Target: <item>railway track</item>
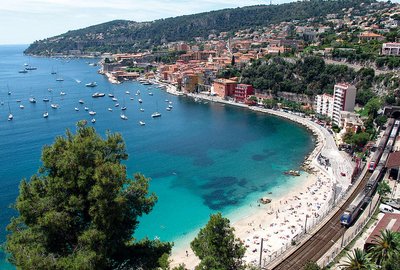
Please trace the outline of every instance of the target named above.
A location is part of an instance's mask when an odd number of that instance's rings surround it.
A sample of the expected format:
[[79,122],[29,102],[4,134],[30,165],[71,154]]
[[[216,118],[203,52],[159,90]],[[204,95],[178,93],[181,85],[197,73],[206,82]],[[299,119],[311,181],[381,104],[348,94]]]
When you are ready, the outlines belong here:
[[291,269],[302,269],[305,264],[309,261],[316,261],[326,253],[342,236],[346,230],[340,223],[340,217],[343,212],[360,192],[364,189],[367,182],[371,175],[371,173],[367,171],[367,172],[356,188],[347,200],[325,224],[314,234],[306,241],[299,246],[298,246],[296,250],[272,269],[278,270],[280,269],[284,270]]

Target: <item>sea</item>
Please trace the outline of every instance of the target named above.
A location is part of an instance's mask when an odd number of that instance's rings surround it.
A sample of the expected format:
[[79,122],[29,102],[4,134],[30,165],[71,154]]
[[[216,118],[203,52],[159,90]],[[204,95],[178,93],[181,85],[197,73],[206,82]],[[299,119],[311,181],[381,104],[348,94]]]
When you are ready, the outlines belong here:
[[[0,244],[5,242],[7,232],[6,227],[12,216],[18,215],[11,207],[18,194],[18,187],[21,179],[28,179],[37,172],[41,164],[42,146],[52,144],[57,136],[64,136],[67,129],[75,131],[78,120],[85,120],[103,136],[109,131],[122,133],[129,157],[126,163],[128,174],[132,177],[138,171],[150,179],[150,191],[156,193],[158,201],[151,213],[142,217],[134,236],[138,240],[145,238],[174,242],[176,248],[187,244],[199,229],[207,223],[210,214],[219,212],[233,220],[245,216],[256,203],[257,199],[269,192],[276,196],[283,194],[291,187],[301,184],[303,178],[284,176],[283,171],[299,168],[304,158],[314,147],[314,139],[308,130],[287,120],[237,107],[204,101],[198,102],[188,97],[171,95],[154,85],[144,85],[134,81],[112,84],[103,76],[98,73],[99,66],[95,65],[100,59],[78,58],[48,58],[27,56],[22,53],[28,45],[2,45],[0,51],[0,142]],[[6,254],[0,253],[0,269],[14,269],[6,260]],[[121,120],[121,106],[127,106],[125,113],[129,120]],[[25,73],[19,73],[26,65],[38,68]],[[93,92],[104,92],[106,97],[92,98]],[[151,114],[159,110],[161,117],[152,119]],[[109,92],[115,95],[120,106],[108,96]],[[90,116],[84,107],[97,112],[95,116]],[[85,87],[89,82],[97,82],[97,87]],[[51,109],[50,103],[58,103],[59,109]],[[27,100],[32,96],[38,101],[34,104]],[[10,111],[14,117],[12,121],[7,121]],[[45,111],[49,113],[48,118],[42,118]],[[43,102],[43,98],[48,98],[51,102]],[[166,110],[169,104],[173,107],[170,111]],[[77,103],[81,98],[85,104]],[[138,121],[143,121],[146,125],[140,125]],[[91,124],[93,118],[97,121]]]

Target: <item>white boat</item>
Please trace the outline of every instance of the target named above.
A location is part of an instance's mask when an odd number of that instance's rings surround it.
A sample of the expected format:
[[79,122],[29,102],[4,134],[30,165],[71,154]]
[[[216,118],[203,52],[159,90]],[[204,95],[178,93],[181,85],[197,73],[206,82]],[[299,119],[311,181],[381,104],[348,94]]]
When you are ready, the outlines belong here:
[[141,110],[139,111],[144,112],[144,109],[142,108],[139,109]]
[[43,114],[43,118],[48,118],[49,115],[48,112],[44,112]]
[[58,109],[59,105],[54,103],[53,102],[50,106],[52,107],[50,108],[57,109]]
[[37,67],[29,66],[24,68],[27,70],[37,70]]
[[20,104],[19,107],[20,109],[24,109],[24,105]]
[[75,107],[75,111],[79,111],[79,108]]
[[88,107],[84,107],[84,110],[87,111],[90,109]]
[[92,95],[93,98],[104,97],[105,95],[105,93],[101,93],[97,92]]
[[84,102],[81,98],[78,102],[81,104],[84,104]]
[[121,107],[121,110],[126,110],[127,108],[128,107],[125,106]]
[[77,83],[81,83],[81,81],[77,79],[75,80]]
[[8,91],[8,95],[11,95],[11,91]]
[[146,125],[145,124],[145,122],[143,121],[139,121],[139,124],[142,126]]
[[151,116],[152,118],[161,117],[161,113],[157,112],[154,112]]
[[171,108],[169,107],[166,108],[167,111],[171,111]]
[[61,97],[62,96],[66,95],[66,93],[62,91],[60,93]]
[[140,90],[137,90],[136,95],[140,95]]
[[108,108],[108,111],[112,112],[113,111],[112,108]]
[[11,110],[8,102],[9,113],[8,117],[8,121],[14,120],[13,119],[13,113],[12,115]]
[[97,83],[95,82],[91,82],[84,85],[87,87],[96,87],[97,85]]
[[168,98],[167,100],[166,98],[165,102],[169,102]]
[[19,99],[17,99],[16,102],[19,103],[22,101]]
[[122,114],[121,113],[120,118],[124,120],[128,120],[128,117],[126,115]]
[[92,124],[93,123],[97,122],[96,121],[95,118],[91,119]]
[[36,103],[36,99],[34,97],[30,97],[29,100],[30,103]]
[[118,107],[119,107],[119,103],[117,103],[113,106]]
[[55,81],[59,81],[60,82],[65,80],[61,77],[59,77],[55,79],[57,80]]
[[133,96],[132,98],[131,96],[130,100],[134,100]]
[[43,97],[43,102],[49,102],[50,100],[49,99],[45,97],[44,99]]
[[111,93],[109,93],[108,96],[112,98],[115,96]]
[[125,91],[125,93],[129,95],[131,93],[129,91]]
[[153,93],[151,92],[149,92],[148,95],[153,96]]
[[138,102],[141,103],[143,102],[142,99],[138,99]]
[[112,101],[117,102],[118,100],[118,99],[114,97],[113,99],[112,97]]
[[96,115],[96,112],[91,110],[90,112],[89,110],[89,115],[93,115],[91,116]]

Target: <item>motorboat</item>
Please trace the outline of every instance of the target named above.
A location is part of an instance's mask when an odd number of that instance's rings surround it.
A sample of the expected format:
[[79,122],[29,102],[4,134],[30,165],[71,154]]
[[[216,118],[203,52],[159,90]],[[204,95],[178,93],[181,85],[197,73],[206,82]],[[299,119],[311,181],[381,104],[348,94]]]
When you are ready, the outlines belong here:
[[108,108],[108,111],[112,112],[114,110],[112,108]]
[[43,118],[48,118],[49,115],[48,112],[44,112],[43,114]]
[[149,92],[148,95],[153,96],[153,93],[151,92]]
[[29,100],[30,103],[36,103],[36,99],[34,97],[30,97]]
[[142,108],[139,109],[141,110],[139,111],[144,112],[144,109]]
[[20,104],[19,107],[20,109],[24,109],[24,105]]
[[29,72],[25,69],[17,71],[20,73],[27,73]]
[[88,107],[84,107],[84,110],[87,111],[90,109]]
[[13,114],[9,113],[8,117],[8,121],[9,121],[13,120]]
[[121,107],[121,110],[126,110],[127,108],[128,107],[125,106]]
[[91,82],[84,85],[87,87],[96,87],[97,85],[97,83],[95,82]]
[[125,114],[121,114],[120,117],[120,118],[124,120],[128,120],[128,118]]
[[131,93],[129,91],[125,91],[125,93],[129,95]]
[[153,118],[161,117],[161,113],[157,112],[155,112],[150,116]]
[[89,110],[89,115],[93,115],[91,116],[96,115],[96,112],[92,110],[90,112]]
[[93,125],[96,121],[94,117],[92,120],[91,118],[91,123],[93,123]]
[[84,104],[84,102],[81,98],[78,102],[81,104]]
[[59,108],[59,105],[55,103],[52,103],[50,106],[52,107],[50,108],[57,109]]
[[62,96],[66,95],[66,93],[62,91],[60,93],[61,97]]
[[97,92],[92,95],[93,98],[104,97],[105,95],[105,93],[101,93]]
[[118,100],[118,99],[114,97],[113,99],[112,97],[112,101],[117,102]]
[[141,103],[143,102],[142,99],[138,99],[138,102]]
[[119,107],[119,103],[117,103],[113,106],[118,107]]
[[143,121],[139,121],[139,124],[142,126],[146,125],[145,124],[145,122]]
[[115,96],[111,93],[109,93],[108,96],[112,98]]
[[79,108],[75,107],[75,109],[74,107],[75,111],[79,111]]
[[44,99],[43,97],[43,102],[49,102],[50,100],[49,99],[45,97]]

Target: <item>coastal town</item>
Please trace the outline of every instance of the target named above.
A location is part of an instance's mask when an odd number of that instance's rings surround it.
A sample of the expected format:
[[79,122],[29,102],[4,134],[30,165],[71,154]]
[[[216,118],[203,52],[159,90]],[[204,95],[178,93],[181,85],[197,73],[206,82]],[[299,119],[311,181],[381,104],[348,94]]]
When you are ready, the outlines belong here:
[[[43,165],[32,178],[21,182],[15,208],[20,215],[8,225],[4,254],[9,252],[10,262],[26,270],[37,264],[38,269],[118,269],[210,270],[301,269],[307,270],[330,269],[400,269],[400,102],[400,3],[367,1],[353,7],[330,11],[322,16],[306,17],[231,31],[212,31],[206,36],[170,41],[163,35],[160,43],[151,42],[115,51],[106,51],[105,39],[109,33],[92,33],[84,28],[84,37],[90,40],[90,49],[85,49],[82,41],[75,41],[73,35],[57,36],[43,41],[44,55],[57,59],[88,58],[94,76],[104,76],[104,82],[82,82],[75,77],[70,85],[80,86],[78,93],[93,98],[90,106],[74,96],[75,116],[88,110],[93,124],[85,120],[76,124],[76,135],[68,130],[65,137],[58,136],[54,144],[44,146],[42,156]],[[211,214],[208,224],[189,233],[185,232],[174,242],[162,242],[159,238],[139,240],[134,234],[143,215],[149,214],[158,199],[149,189],[149,179],[137,172],[132,179],[127,178],[128,156],[122,136],[107,131],[105,139],[95,133],[94,127],[103,127],[94,118],[95,101],[110,100],[107,116],[122,109],[115,130],[129,129],[133,119],[124,114],[134,102],[138,107],[134,116],[144,115],[143,100],[154,93],[163,95],[151,100],[157,107],[146,126],[142,117],[136,128],[148,132],[155,129],[155,119],[165,120],[158,111],[158,101],[165,101],[169,116],[180,112],[170,98],[182,99],[198,106],[213,105],[226,109],[234,106],[254,115],[288,121],[304,130],[312,143],[311,151],[299,161],[298,167],[280,169],[279,175],[293,185],[276,185],[248,205],[242,206],[223,218],[220,213]],[[173,186],[180,173],[166,167],[156,173]],[[112,87],[101,92],[89,92],[108,85],[119,87],[121,107]],[[47,50],[46,44],[60,42],[66,48],[60,51]],[[46,259],[42,258],[52,240],[58,244]],[[33,66],[26,64],[18,76],[29,75]],[[52,75],[60,86],[64,79],[52,68]],[[10,97],[15,94],[7,89],[8,109],[11,116]],[[55,120],[64,112],[52,106]],[[50,98],[42,99],[53,106],[53,92]],[[164,151],[161,157],[168,163],[168,152]],[[65,89],[61,87],[60,100],[64,101]],[[40,48],[41,43],[36,41],[31,48]],[[138,30],[151,24],[139,23]],[[41,119],[54,120],[45,113]],[[19,122],[9,116],[8,123]],[[292,155],[289,150],[279,155]],[[58,260],[67,253],[67,260]]]

